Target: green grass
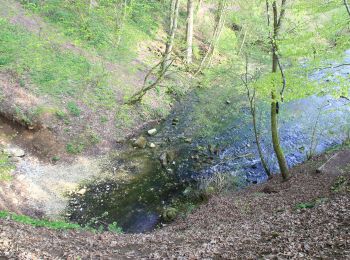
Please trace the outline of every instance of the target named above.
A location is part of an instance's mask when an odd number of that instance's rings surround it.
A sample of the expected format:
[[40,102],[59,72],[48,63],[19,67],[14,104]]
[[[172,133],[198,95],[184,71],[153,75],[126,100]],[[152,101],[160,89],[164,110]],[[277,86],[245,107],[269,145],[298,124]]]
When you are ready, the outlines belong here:
[[0,19],[0,70],[7,69],[16,72],[21,81],[24,75],[29,75],[32,82],[38,87],[38,91],[43,94],[48,94],[54,96],[59,96],[64,95],[73,96],[83,90],[87,80],[93,76],[91,72],[92,68],[88,61],[83,57],[74,53],[60,50],[57,46],[34,35],[17,26],[12,25],[4,19]]
[[71,101],[72,102],[68,102],[67,107],[67,108],[71,115],[76,116],[76,117],[80,116],[81,112],[80,108],[78,106],[75,102]]
[[25,0],[21,0],[22,5],[29,10],[43,17],[49,23],[53,25],[66,37],[72,39],[75,45],[96,50],[98,54],[110,60],[126,61],[127,62],[136,57],[137,44],[142,40],[155,35],[160,23],[159,19],[154,19],[157,13],[156,17],[161,17],[160,12],[165,9],[163,4],[157,1],[150,1],[144,0],[128,2],[127,14],[124,18],[124,8],[121,2],[109,1],[99,1],[99,8],[90,9],[88,4],[83,0],[79,0],[67,3],[66,1],[54,0],[49,1]]
[[325,198],[318,198],[312,201],[299,203],[295,206],[295,209],[309,209],[314,208],[314,207],[319,205],[327,201],[329,199]]
[[9,160],[9,156],[6,154],[2,152],[0,152],[0,181],[9,181],[12,179],[11,172],[15,167],[14,166]]
[[66,230],[71,229],[82,229],[82,227],[81,226],[77,224],[69,223],[62,221],[52,221],[44,219],[34,219],[28,216],[22,215],[17,214],[6,211],[0,211],[0,218],[8,218],[14,221],[30,225],[37,227],[44,227],[52,229],[62,229]]
[[[95,229],[89,226],[83,227],[78,224],[71,223],[63,221],[58,221],[43,219],[35,219],[25,215],[22,215],[6,211],[0,211],[0,218],[5,219],[10,219],[16,222],[17,222],[36,227],[43,227],[51,229],[60,230],[84,230],[96,233],[97,232],[101,233],[105,230],[101,228]],[[119,234],[123,233],[122,228],[118,226],[117,222],[113,222],[112,224],[108,225],[107,230],[111,232]]]
[[84,143],[80,142],[71,142],[66,145],[66,149],[67,153],[76,155],[82,153],[85,148],[85,147]]

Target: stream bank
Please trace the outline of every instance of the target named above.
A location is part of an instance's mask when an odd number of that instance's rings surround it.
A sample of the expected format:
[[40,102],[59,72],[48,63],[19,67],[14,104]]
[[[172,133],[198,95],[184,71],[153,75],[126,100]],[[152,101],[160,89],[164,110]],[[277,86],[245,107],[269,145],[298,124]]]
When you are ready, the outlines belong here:
[[[21,190],[20,196],[28,204],[19,205],[15,203],[18,198],[12,198],[12,208],[27,213],[23,209],[34,208],[37,216],[46,215],[54,218],[61,217],[86,225],[105,227],[116,221],[127,232],[145,232],[153,230],[160,222],[163,210],[172,209],[184,202],[191,212],[193,208],[192,198],[187,200],[188,191],[193,192],[199,180],[215,174],[226,174],[238,178],[238,185],[246,185],[263,182],[267,179],[262,168],[255,147],[248,108],[244,106],[237,108],[233,102],[225,102],[226,110],[237,110],[239,116],[226,119],[227,126],[211,137],[201,138],[197,136],[193,123],[196,118],[196,112],[203,104],[199,94],[193,91],[173,112],[161,125],[157,126],[157,133],[150,136],[144,132],[148,145],[154,144],[155,148],[147,147],[146,149],[134,148],[132,142],[106,156],[95,158],[79,156],[72,162],[57,162],[53,165],[50,159],[57,152],[43,154],[35,153],[43,151],[48,147],[59,148],[50,137],[40,139],[40,133],[14,127],[8,122],[3,123],[2,131],[7,137],[1,141],[31,147],[22,140],[30,140],[29,144],[38,144],[36,137],[44,142],[42,148],[33,146],[33,150],[29,149],[27,155],[16,163],[17,168],[12,183],[4,187],[5,193],[4,198]],[[341,143],[347,138],[349,125],[349,107],[344,99],[336,99],[330,96],[313,96],[285,104],[281,107],[280,126],[281,141],[286,152],[287,160],[290,167],[305,161],[310,150],[311,134],[315,128],[315,141],[313,149],[314,154],[321,153],[328,148]],[[278,172],[269,134],[268,107],[261,106],[261,138],[264,151],[269,159],[269,165],[273,172]],[[314,80],[322,80],[330,74],[335,73],[348,78],[349,69],[345,67],[314,74]],[[345,60],[350,59],[348,51]],[[29,195],[31,202],[24,198]],[[241,95],[236,97],[237,100],[242,99]],[[196,201],[200,196],[194,195]],[[231,181],[236,183],[237,179]]]

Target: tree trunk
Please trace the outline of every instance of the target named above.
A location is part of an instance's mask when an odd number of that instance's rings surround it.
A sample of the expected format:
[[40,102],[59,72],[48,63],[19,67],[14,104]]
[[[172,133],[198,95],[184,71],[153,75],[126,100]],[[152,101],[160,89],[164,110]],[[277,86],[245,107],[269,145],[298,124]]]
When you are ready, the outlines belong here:
[[226,0],[219,0],[217,13],[216,16],[216,22],[214,30],[212,39],[209,46],[208,50],[205,55],[198,69],[195,74],[195,75],[199,73],[204,68],[209,64],[211,63],[211,58],[213,54],[218,40],[219,40],[222,29],[224,24],[225,18],[225,16]]
[[257,127],[256,116],[256,89],[257,88],[253,87],[252,94],[249,86],[248,77],[249,73],[248,68],[248,55],[246,55],[245,76],[243,82],[245,86],[247,91],[247,96],[249,101],[251,116],[252,114],[253,127],[255,138],[260,159],[263,167],[266,173],[269,178],[271,177],[271,173],[269,168],[268,167],[266,162],[264,156],[260,143],[259,135]]
[[349,15],[350,17],[350,7],[347,1],[348,0],[344,0],[344,4]]
[[280,139],[278,131],[278,115],[277,100],[276,96],[275,91],[272,91],[271,96],[272,99],[271,104],[271,126],[272,138],[273,146],[278,162],[281,173],[284,180],[287,180],[289,177],[289,173],[287,163],[282,149],[280,143]]
[[[289,177],[289,172],[285,156],[281,146],[280,141],[278,129],[278,108],[279,110],[276,94],[274,89],[271,94],[271,130],[273,147],[277,158],[281,174],[284,180],[287,180]],[[271,41],[272,51],[272,73],[276,73],[279,65],[278,50],[277,39],[281,25],[283,19],[285,14],[285,8],[286,0],[282,0],[280,16],[278,17],[277,3],[274,1],[272,2],[273,16],[273,33]],[[283,73],[281,66],[281,73]],[[285,88],[285,81],[284,86]]]
[[264,158],[263,152],[260,143],[259,134],[257,128],[255,104],[253,104],[252,114],[253,122],[253,126],[255,138],[259,155],[262,165],[264,169],[264,170],[269,178],[271,177],[271,173]]
[[186,52],[187,56],[186,58],[187,64],[191,64],[192,63],[193,51],[193,34],[194,14],[194,0],[188,0],[187,5],[187,31],[186,36],[187,46],[187,50]]
[[168,38],[166,43],[166,47],[163,59],[163,62],[161,66],[161,73],[163,73],[168,66],[169,68],[169,65],[171,61],[171,55],[173,48],[174,41],[177,27],[177,23],[179,10],[179,0],[171,0],[170,15],[170,21],[168,34]]

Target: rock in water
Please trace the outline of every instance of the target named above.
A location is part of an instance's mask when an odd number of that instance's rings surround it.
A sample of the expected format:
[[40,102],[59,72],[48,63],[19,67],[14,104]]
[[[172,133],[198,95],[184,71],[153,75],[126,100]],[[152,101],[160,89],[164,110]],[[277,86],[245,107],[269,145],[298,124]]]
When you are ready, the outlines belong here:
[[81,195],[84,195],[86,193],[87,189],[85,188],[80,189],[77,193],[77,194]]
[[139,148],[144,149],[146,147],[147,143],[147,139],[145,137],[141,136],[134,142],[134,146]]
[[148,130],[148,132],[147,133],[151,136],[155,135],[157,132],[158,131],[154,128],[155,129]]
[[174,221],[177,216],[178,212],[176,208],[170,207],[163,209],[162,217],[164,221],[169,222]]
[[165,167],[167,166],[168,162],[167,157],[167,153],[165,152],[161,154],[159,158],[160,161],[162,166]]
[[155,148],[157,146],[153,143],[150,143],[149,146],[151,148]]

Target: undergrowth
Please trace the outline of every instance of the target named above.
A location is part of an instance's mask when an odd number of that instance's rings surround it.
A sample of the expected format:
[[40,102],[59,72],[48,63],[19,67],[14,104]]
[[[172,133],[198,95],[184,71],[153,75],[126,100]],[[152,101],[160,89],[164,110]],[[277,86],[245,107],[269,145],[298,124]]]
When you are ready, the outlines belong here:
[[[0,218],[5,219],[10,219],[16,222],[17,222],[29,225],[36,227],[43,227],[51,229],[68,230],[82,230],[89,231],[95,233],[104,231],[104,229],[99,229],[91,228],[93,227],[86,225],[88,226],[83,227],[78,224],[65,222],[66,221],[55,221],[44,219],[37,219],[24,215],[22,215],[6,211],[0,211]],[[115,221],[113,223],[109,225],[107,230],[111,232],[120,234],[124,232],[122,230]]]

